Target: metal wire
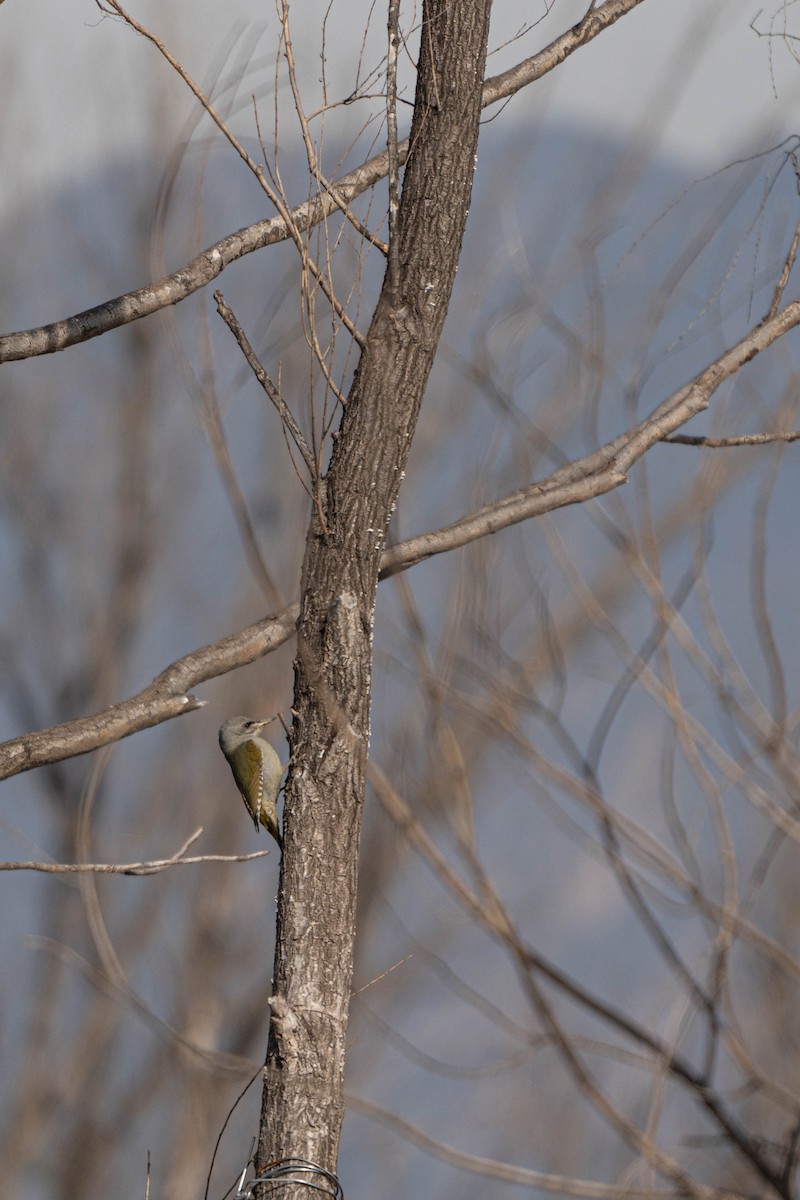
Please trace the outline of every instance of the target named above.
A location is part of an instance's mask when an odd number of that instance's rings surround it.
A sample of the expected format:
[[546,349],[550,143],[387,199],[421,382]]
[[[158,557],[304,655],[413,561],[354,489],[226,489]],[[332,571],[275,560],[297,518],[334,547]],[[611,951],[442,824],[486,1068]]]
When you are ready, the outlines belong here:
[[[344,1200],[344,1193],[337,1176],[311,1161],[299,1158],[286,1158],[271,1164],[260,1175],[245,1182],[246,1168],[240,1179],[235,1200],[253,1200],[253,1189],[258,1186],[274,1182],[291,1183],[317,1191],[336,1200]],[[313,1176],[308,1179],[303,1176]]]

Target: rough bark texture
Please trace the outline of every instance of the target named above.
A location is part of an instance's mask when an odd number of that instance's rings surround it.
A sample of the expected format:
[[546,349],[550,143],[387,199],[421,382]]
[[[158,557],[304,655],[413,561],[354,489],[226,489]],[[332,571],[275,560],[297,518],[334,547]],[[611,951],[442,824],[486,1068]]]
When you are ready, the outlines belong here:
[[324,527],[316,513],[308,535],[303,570],[295,680],[293,766],[287,786],[271,1032],[264,1091],[257,1167],[291,1156],[306,1158],[335,1172],[343,1107],[342,1091],[354,938],[358,850],[369,733],[373,614],[381,551],[412,440],[419,409],[444,322],[456,272],[469,205],[476,151],[491,0],[433,0],[425,4],[414,116],[399,215],[400,284],[395,295],[387,273],[333,451],[325,486]]

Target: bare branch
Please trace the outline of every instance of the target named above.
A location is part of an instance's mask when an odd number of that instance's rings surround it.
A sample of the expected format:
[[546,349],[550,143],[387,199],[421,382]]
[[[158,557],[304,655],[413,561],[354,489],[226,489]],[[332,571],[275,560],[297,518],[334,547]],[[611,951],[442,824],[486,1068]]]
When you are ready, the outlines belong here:
[[[434,555],[449,551],[533,517],[607,493],[626,482],[631,467],[655,444],[707,408],[713,393],[742,366],[800,322],[800,301],[796,301],[754,329],[712,363],[690,383],[666,399],[642,422],[592,453],[555,471],[547,478],[489,504],[446,527],[413,538],[383,551],[380,578],[384,579]],[[99,713],[0,744],[0,780],[32,768],[82,754],[201,706],[204,702],[185,694],[188,689],[268,654],[292,636],[299,607],[295,603],[274,616],[177,660],[136,696]]]
[[[62,320],[35,328],[0,336],[0,362],[19,360],[63,350],[182,301],[217,278],[227,266],[248,254],[309,229],[375,185],[389,173],[388,150],[369,159],[336,183],[333,191],[317,195],[287,212],[241,229],[211,246],[173,273],[160,280]],[[483,108],[512,95],[549,72],[567,57],[645,0],[608,0],[600,9],[590,10],[579,24],[558,38],[542,51],[484,84],[482,104]],[[397,146],[398,164],[402,167],[408,155],[408,139]]]
[[511,96],[552,70],[582,46],[587,44],[602,32],[641,4],[645,0],[607,0],[598,8],[590,6],[581,21],[538,53],[486,82],[483,93],[483,107]]
[[186,694],[186,689],[252,662],[280,646],[292,635],[298,613],[298,607],[295,603],[276,616],[267,618],[219,641],[203,647],[177,660],[157,676],[149,686],[134,696],[95,715],[67,722],[57,726],[10,740],[0,746],[0,779],[40,766],[94,750],[144,729],[203,706],[206,702]]
[[714,392],[746,363],[800,322],[800,301],[794,301],[772,319],[758,326],[708,366],[690,383],[670,396],[639,424],[585,457],[558,469],[545,479],[489,504],[443,529],[413,538],[386,550],[381,563],[381,578],[386,578],[423,558],[465,545],[479,537],[497,532],[521,521],[604,494],[626,482],[630,468],[657,442],[668,439],[676,429],[706,409]]
[[800,439],[800,431],[785,431],[781,432],[743,435],[720,438],[674,434],[660,439],[666,444],[677,444],[710,448],[729,448],[742,446],[761,445],[777,442],[789,443]]

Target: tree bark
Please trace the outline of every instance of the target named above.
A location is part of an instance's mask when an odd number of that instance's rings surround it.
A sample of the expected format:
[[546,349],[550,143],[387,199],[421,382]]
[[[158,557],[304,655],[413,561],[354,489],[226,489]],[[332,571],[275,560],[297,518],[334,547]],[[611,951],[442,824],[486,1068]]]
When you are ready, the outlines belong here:
[[343,1074],[355,928],[358,852],[369,734],[374,604],[381,553],[449,303],[469,207],[476,154],[491,0],[427,0],[424,8],[414,114],[398,220],[399,276],[395,289],[388,270],[334,444],[320,510],[314,512],[308,533],[302,574],[292,737],[292,764],[287,782],[272,1010],[257,1167],[289,1157],[301,1157],[335,1172],[343,1110]]

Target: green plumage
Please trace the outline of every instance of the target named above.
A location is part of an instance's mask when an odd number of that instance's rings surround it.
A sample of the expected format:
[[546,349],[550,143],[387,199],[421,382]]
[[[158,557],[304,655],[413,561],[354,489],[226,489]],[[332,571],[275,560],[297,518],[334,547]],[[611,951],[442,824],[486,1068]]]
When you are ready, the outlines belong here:
[[275,839],[282,851],[282,838],[278,827],[277,801],[284,769],[274,748],[256,733],[269,721],[256,721],[241,717],[234,717],[226,721],[219,730],[219,744],[230,766],[234,779],[257,831],[260,823]]

